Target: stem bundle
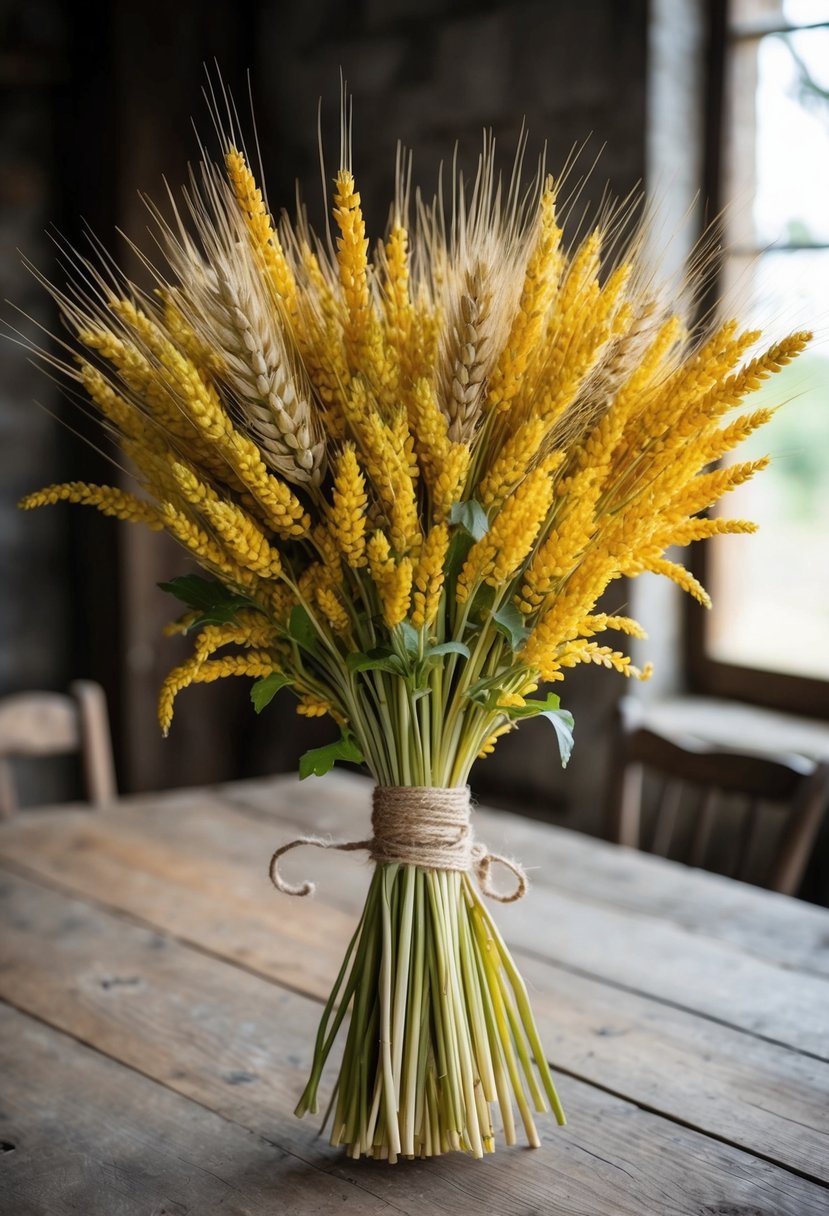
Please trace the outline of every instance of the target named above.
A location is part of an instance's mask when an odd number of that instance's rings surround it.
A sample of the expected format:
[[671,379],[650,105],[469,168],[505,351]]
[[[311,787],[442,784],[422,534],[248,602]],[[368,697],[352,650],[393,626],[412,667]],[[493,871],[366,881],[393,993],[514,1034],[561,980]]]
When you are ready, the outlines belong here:
[[408,1158],[433,1156],[458,1149],[479,1158],[496,1148],[492,1104],[499,1106],[505,1144],[516,1144],[513,1099],[531,1147],[541,1144],[533,1115],[551,1110],[561,1125],[564,1116],[529,1005],[525,985],[469,874],[463,872],[427,870],[415,865],[391,863],[376,866],[361,919],[319,1023],[311,1074],[295,1114],[316,1113],[322,1073],[350,1004],[351,1015],[342,1062],[325,1121],[333,1115],[331,1144],[345,1146],[350,1157]]

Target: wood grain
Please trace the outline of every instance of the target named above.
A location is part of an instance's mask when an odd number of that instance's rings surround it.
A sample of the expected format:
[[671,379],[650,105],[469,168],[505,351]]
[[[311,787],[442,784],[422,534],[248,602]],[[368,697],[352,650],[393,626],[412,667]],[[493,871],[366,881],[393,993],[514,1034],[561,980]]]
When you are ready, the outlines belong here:
[[[686,930],[727,943],[767,961],[829,977],[829,915],[826,910],[708,872],[693,869],[517,815],[477,807],[475,813],[476,831],[491,847],[525,859],[530,868],[532,884],[571,894],[583,901],[605,905],[674,924]],[[292,777],[233,783],[214,789],[210,795],[303,829],[320,830],[345,835],[364,830],[369,815],[370,782],[353,774],[335,771],[320,782],[300,782]]]
[[388,1213],[388,1205],[356,1184],[290,1154],[265,1137],[254,1134],[16,1010],[0,1005],[0,1068],[3,1078],[0,1168],[0,1213],[4,1216],[186,1216],[272,1216],[276,1212],[350,1212],[356,1215]]
[[[482,1164],[458,1156],[391,1168],[380,1163],[346,1163],[289,1113],[307,1058],[314,1005],[307,999],[86,903],[10,878],[4,884],[11,956],[0,974],[3,995],[161,1084],[153,1084],[39,1026],[7,1016],[0,1029],[13,1096],[3,1128],[17,1128],[26,1154],[16,1176],[15,1205],[0,1209],[9,1216],[27,1216],[25,1201],[37,1197],[31,1212],[81,1211],[97,1216],[168,1211],[258,1213],[268,1197],[277,1211],[306,1213],[338,1211],[360,1187],[360,1212],[395,1211],[420,1216],[446,1211],[557,1216],[708,1216],[727,1213],[814,1216],[826,1212],[827,1190],[794,1174],[566,1077],[561,1088],[572,1121],[566,1129],[545,1128],[541,1152],[504,1151]],[[192,1107],[193,1100],[230,1119],[218,1140],[209,1115]],[[240,1124],[259,1134],[240,1142]],[[49,1178],[37,1174],[51,1153]],[[182,1175],[193,1182],[182,1198]]]
[[[291,858],[292,872],[320,880],[314,904],[275,895],[262,873],[275,842],[286,839],[285,826],[244,814],[218,802],[215,794],[192,802],[181,799],[175,811],[163,800],[124,807],[110,815],[89,816],[87,812],[61,812],[60,833],[55,832],[55,812],[33,812],[0,833],[0,855],[70,890],[128,902],[132,913],[215,949],[251,959],[270,958],[282,981],[305,991],[326,992],[367,887],[370,869],[365,861],[312,849]],[[498,909],[498,921],[512,946],[570,970],[679,1007],[822,1058],[829,1056],[825,1011],[829,1002],[829,983],[823,977],[801,973],[796,984],[789,982],[791,972],[732,945],[654,918],[585,901],[537,885],[522,903]],[[332,958],[324,963],[308,951],[308,943],[319,939],[320,924],[309,917],[309,907],[336,900],[325,930],[325,948],[332,947]],[[217,913],[219,898],[235,909],[236,924]],[[289,940],[284,954],[270,936],[274,929]]]
[[[829,1065],[713,1022],[564,971],[534,958],[519,958],[552,1064],[662,1114],[829,1182]],[[274,916],[282,900],[266,898],[257,917],[258,897],[243,903],[228,880],[226,899],[217,888],[201,895],[168,882],[147,883],[137,869],[144,857],[130,859],[129,849],[114,859],[108,848],[82,851],[90,891],[116,908],[267,977],[296,987],[302,979],[301,958],[309,955],[308,971],[318,978],[300,987],[320,1001],[326,998],[344,946],[338,940],[343,914],[315,900],[303,915]],[[0,982],[9,999],[42,1016],[65,1001],[65,992],[85,964],[86,939],[62,933],[63,896],[6,873],[0,883],[0,908],[5,909],[7,961]],[[309,1059],[313,1013],[298,1051]],[[68,874],[75,874],[72,849],[66,852]],[[291,929],[302,925],[303,939],[293,938]],[[295,1093],[301,1088],[299,1075],[293,1078]]]

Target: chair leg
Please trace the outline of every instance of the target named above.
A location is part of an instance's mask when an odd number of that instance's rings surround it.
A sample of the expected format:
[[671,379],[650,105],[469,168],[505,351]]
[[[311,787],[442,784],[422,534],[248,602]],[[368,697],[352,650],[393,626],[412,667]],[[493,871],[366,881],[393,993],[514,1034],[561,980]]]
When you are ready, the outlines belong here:
[[760,801],[752,798],[747,808],[740,833],[737,855],[737,862],[734,875],[738,880],[748,881],[749,868],[754,841],[756,836],[759,819]]
[[90,681],[76,681],[69,688],[78,705],[81,728],[81,741],[87,793],[90,803],[98,808],[107,805],[117,798],[117,789],[110,732],[105,695],[100,685]]
[[683,793],[683,782],[670,780],[666,783],[657,808],[657,817],[650,851],[655,855],[667,858],[675,830]]
[[690,866],[699,868],[703,866],[714,821],[718,793],[715,788],[709,787],[705,792],[694,827],[688,858]]
[[641,808],[644,770],[641,765],[631,763],[624,769],[620,778],[620,786],[611,828],[613,840],[619,844],[634,848],[640,848]]
[[10,764],[8,759],[0,758],[0,821],[10,819],[16,814],[18,808],[16,792]]
[[795,895],[798,889],[824,816],[829,805],[829,764],[822,763],[802,786],[801,791],[790,813],[790,817],[778,855],[772,867],[768,884],[771,889],[784,894]]

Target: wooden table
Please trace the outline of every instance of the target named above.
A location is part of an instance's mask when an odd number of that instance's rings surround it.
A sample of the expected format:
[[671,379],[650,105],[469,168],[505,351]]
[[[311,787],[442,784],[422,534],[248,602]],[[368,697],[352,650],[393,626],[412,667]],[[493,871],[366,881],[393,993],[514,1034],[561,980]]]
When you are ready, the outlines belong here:
[[0,1211],[5,1216],[182,1216],[359,1213],[636,1216],[825,1216],[829,1211],[829,914],[817,908],[516,817],[478,811],[478,836],[526,861],[534,883],[525,901],[496,911],[526,977],[570,1120],[564,1130],[545,1123],[541,1150],[503,1149],[481,1163],[456,1155],[426,1162],[348,1162],[317,1135],[314,1120],[295,1121],[291,1110],[304,1082],[317,1020],[368,882],[369,865],[357,855],[298,852],[286,861],[287,874],[318,879],[316,899],[292,901],[267,884],[265,865],[274,845],[311,827],[345,837],[366,834],[370,787],[355,776],[332,776],[321,781],[269,780],[131,799],[103,813],[77,808],[28,811],[0,828],[0,896],[4,910],[0,991]]

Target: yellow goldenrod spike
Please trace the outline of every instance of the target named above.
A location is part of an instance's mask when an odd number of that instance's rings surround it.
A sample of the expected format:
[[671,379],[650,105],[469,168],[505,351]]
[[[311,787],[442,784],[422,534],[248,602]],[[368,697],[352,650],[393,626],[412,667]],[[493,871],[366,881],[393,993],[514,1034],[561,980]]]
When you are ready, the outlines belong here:
[[194,683],[209,683],[228,676],[246,676],[261,678],[279,669],[268,651],[252,651],[241,655],[229,655],[220,659],[201,662],[196,655],[170,672],[163,683],[159,699],[158,716],[163,735],[167,737],[172,722],[174,702],[179,692]]
[[290,315],[296,309],[296,282],[266,207],[261,193],[242,153],[234,148],[230,148],[225,156],[226,169],[235,197],[244,217],[252,242],[267,270],[275,291],[285,304]]
[[333,503],[330,512],[330,529],[338,547],[348,565],[355,569],[366,565],[366,512],[367,500],[365,479],[360,469],[353,444],[347,444],[336,462],[332,492]]
[[360,195],[355,189],[353,176],[349,170],[340,169],[336,179],[334,216],[340,232],[337,242],[339,277],[347,312],[346,330],[346,343],[357,350],[367,335],[370,323],[370,299],[368,281],[368,241],[366,237]]
[[401,225],[395,224],[392,229],[385,249],[383,305],[385,316],[385,333],[389,348],[393,353],[398,372],[398,385],[401,377],[405,380],[410,380],[412,368],[412,356],[413,328],[415,317],[409,291],[408,234]]
[[757,390],[765,380],[788,364],[801,353],[812,338],[811,331],[798,331],[771,346],[759,355],[753,358],[735,373],[714,384],[701,400],[690,418],[685,415],[680,421],[680,430],[683,435],[692,433],[692,428],[699,418],[718,418],[741,402],[746,395]]
[[477,756],[478,759],[483,759],[493,753],[498,739],[515,728],[513,723],[507,723],[497,728],[485,739]]
[[754,460],[727,465],[708,473],[682,479],[679,489],[669,483],[668,492],[670,496],[664,510],[668,520],[682,519],[710,507],[727,493],[751,479],[758,472],[766,468],[770,462],[769,456]]
[[664,575],[693,597],[703,606],[707,608],[711,608],[711,600],[709,594],[697,579],[688,571],[677,563],[664,559],[660,559],[647,562],[645,569],[655,573]]
[[393,566],[382,579],[378,587],[385,621],[389,628],[393,628],[404,621],[410,606],[413,575],[413,566],[410,558],[404,556],[398,564]]
[[419,378],[408,397],[411,427],[420,468],[427,483],[433,492],[438,478],[443,470],[450,448],[447,419],[439,407],[432,382],[425,378]]
[[135,437],[140,436],[144,443],[152,442],[153,436],[145,416],[114,389],[98,368],[86,361],[81,361],[79,375],[84,387],[105,418],[110,422],[123,434]]
[[210,535],[184,512],[171,503],[164,502],[159,505],[159,512],[168,532],[194,555],[202,564],[225,580],[243,587],[251,585],[256,580],[250,572],[229,559],[227,555]]
[[758,525],[752,521],[740,519],[706,518],[694,518],[679,524],[670,524],[655,534],[654,541],[659,548],[664,550],[673,545],[684,546],[696,541],[718,535],[735,534],[750,534],[757,531]]
[[242,509],[229,502],[207,499],[201,507],[207,520],[212,524],[231,557],[244,568],[265,578],[279,578],[282,574],[282,562],[279,554],[255,523]]
[[311,606],[315,600],[318,589],[329,585],[329,576],[324,564],[320,562],[314,562],[305,569],[300,576],[297,584],[300,600]]
[[414,476],[417,470],[405,412],[399,409],[389,421],[381,417],[363,380],[354,380],[347,407],[348,424],[357,441],[365,469],[389,524],[392,543],[397,552],[404,553],[416,547],[420,539],[420,532]]
[[332,586],[319,586],[316,591],[317,602],[328,622],[337,634],[347,637],[351,632],[351,622],[347,611],[338,593]]
[[525,573],[519,606],[524,613],[531,613],[536,610],[553,590],[558,581],[566,577],[589,542],[595,530],[595,506],[600,488],[593,468],[588,467],[575,475],[566,485],[565,505],[549,533],[537,549]]
[[501,504],[531,468],[538,454],[547,431],[546,423],[540,418],[533,418],[519,425],[502,446],[478,488],[477,499],[486,508]]
[[413,576],[414,590],[413,599],[412,624],[418,629],[430,626],[437,616],[445,578],[445,564],[449,541],[449,531],[446,523],[437,523],[427,535],[420,552]]
[[224,500],[188,466],[179,460],[171,459],[171,469],[180,490],[187,502],[196,508],[213,530],[232,561],[244,569],[266,578],[279,578],[283,572],[279,554],[255,522],[245,511],[230,500]]
[[487,405],[489,409],[507,410],[518,395],[529,364],[537,352],[537,346],[547,320],[547,314],[557,289],[564,259],[561,250],[561,230],[556,222],[555,195],[552,179],[548,179],[540,200],[535,243],[527,263],[524,283],[518,307],[508,338],[489,383]]
[[161,631],[164,637],[172,637],[185,634],[193,624],[202,614],[195,609],[184,614],[175,620],[166,624]]
[[153,505],[117,488],[95,485],[79,482],[71,482],[50,486],[26,496],[18,504],[21,509],[28,510],[47,505],[53,505],[62,501],[92,506],[104,514],[129,522],[141,523],[155,531],[159,531],[165,526],[158,511]]
[[528,665],[537,669],[542,680],[552,682],[562,678],[562,669],[567,669],[583,663],[593,663],[615,671],[626,677],[646,681],[652,676],[652,664],[647,664],[641,669],[635,666],[629,657],[608,647],[582,639],[555,645],[551,648],[533,646],[531,637],[526,658]]
[[466,443],[451,443],[447,451],[441,467],[438,469],[433,488],[433,507],[435,522],[441,522],[447,518],[452,506],[462,500],[471,461],[471,450]]
[[647,634],[641,625],[633,619],[628,617],[601,613],[587,616],[579,625],[576,632],[578,636],[585,638],[606,630],[615,630],[639,639],[647,639]]
[[263,648],[269,646],[273,641],[273,627],[263,614],[250,610],[241,610],[234,621],[227,623],[206,625],[200,631],[195,641],[195,655],[202,663],[220,648],[231,644],[247,647]]
[[511,579],[526,558],[532,547],[552,501],[553,489],[550,479],[541,469],[528,474],[515,492],[496,515],[488,533],[471,548],[457,581],[456,598],[458,603],[465,603],[477,584],[482,581],[499,588]]
[[372,578],[376,581],[386,573],[391,559],[391,550],[388,540],[380,530],[374,532],[368,542],[367,552],[369,567]]
[[299,715],[311,718],[324,716],[328,714],[333,716],[333,707],[330,701],[313,693],[305,693],[300,699],[296,707],[296,711]]

